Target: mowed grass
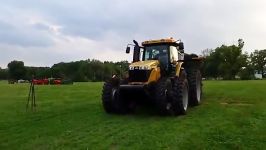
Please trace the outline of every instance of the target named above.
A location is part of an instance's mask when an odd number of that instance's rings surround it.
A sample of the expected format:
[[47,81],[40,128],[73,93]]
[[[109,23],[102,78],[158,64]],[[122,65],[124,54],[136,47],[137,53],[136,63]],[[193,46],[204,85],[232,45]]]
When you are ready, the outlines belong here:
[[101,95],[102,83],[76,83],[72,85],[48,86],[36,86],[37,112],[26,112],[25,107],[29,88],[29,84],[22,84],[8,85],[5,81],[0,82],[0,149],[71,149],[181,149],[266,149],[266,80],[262,81],[205,81],[203,100],[200,106],[189,108],[187,115],[175,117],[162,117],[145,110],[145,106],[134,114],[126,115],[112,115],[104,113],[101,103]]

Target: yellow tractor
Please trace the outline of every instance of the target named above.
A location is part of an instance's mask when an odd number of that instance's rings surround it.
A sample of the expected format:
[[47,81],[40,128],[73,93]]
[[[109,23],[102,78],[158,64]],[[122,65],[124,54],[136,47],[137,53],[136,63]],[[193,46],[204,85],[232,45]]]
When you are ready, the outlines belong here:
[[172,38],[166,38],[168,39],[150,40],[142,42],[140,46],[137,41],[133,40],[134,44],[128,44],[126,51],[126,53],[130,53],[130,46],[134,46],[133,55],[133,61],[129,66],[126,77],[120,78],[114,75],[112,78],[104,83],[102,93],[102,102],[104,110],[108,113],[113,113],[122,114],[132,112],[134,111],[137,104],[145,101],[150,103],[147,104],[153,104],[160,114],[165,115],[181,115],[186,113],[188,106],[195,106],[200,104],[202,92],[202,80],[200,68],[203,58],[193,54],[184,54],[184,44],[179,40],[175,40]]

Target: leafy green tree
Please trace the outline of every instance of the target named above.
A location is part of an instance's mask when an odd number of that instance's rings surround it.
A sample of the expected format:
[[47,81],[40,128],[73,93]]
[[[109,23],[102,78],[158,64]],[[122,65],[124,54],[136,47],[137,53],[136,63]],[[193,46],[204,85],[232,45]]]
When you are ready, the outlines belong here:
[[31,80],[32,78],[33,77],[39,79],[47,78],[51,77],[51,69],[48,67],[26,67],[26,75],[25,79]]
[[8,73],[6,69],[1,69],[0,67],[0,80],[6,80],[8,77]]
[[266,49],[262,50],[255,50],[252,54],[251,52],[250,58],[251,56],[251,62],[255,69],[256,70],[263,74],[265,77],[266,71]]
[[252,66],[248,65],[247,67],[242,67],[239,72],[238,74],[241,80],[249,80],[254,79],[254,68]]
[[219,76],[218,67],[220,63],[220,58],[218,53],[213,50],[212,50],[208,56],[205,56],[206,58],[203,64],[203,76],[206,77],[212,77],[217,78]]
[[13,79],[17,80],[20,79],[24,79],[26,74],[26,69],[24,65],[24,62],[23,61],[19,61],[13,60],[15,61],[11,61],[8,65],[8,71],[9,79]]
[[231,46],[224,46],[224,45],[220,47],[215,50],[220,54],[220,63],[218,67],[220,75],[225,79],[234,79],[235,77],[242,67],[246,66],[246,58],[243,54],[242,56],[242,51],[241,47],[233,45]]
[[250,56],[246,53],[242,55],[244,56],[243,57],[245,60],[244,66],[242,67],[238,73],[238,77],[239,76],[241,80],[247,80],[254,79],[254,68],[251,62],[251,60]]
[[221,77],[224,79],[234,79],[237,74],[238,74],[242,67],[246,67],[247,65],[247,55],[246,55],[242,53],[242,49],[244,45],[244,41],[241,39],[238,40],[238,45],[231,45],[229,46],[223,45],[209,52],[209,53],[206,57],[206,59],[203,66],[203,70],[207,73],[204,74],[208,77],[215,77],[213,78]]

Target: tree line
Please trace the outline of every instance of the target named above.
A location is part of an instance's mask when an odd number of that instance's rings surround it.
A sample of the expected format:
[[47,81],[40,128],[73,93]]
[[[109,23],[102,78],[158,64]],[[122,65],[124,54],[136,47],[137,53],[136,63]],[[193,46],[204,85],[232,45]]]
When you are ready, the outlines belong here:
[[[123,61],[117,62],[105,61],[103,62],[98,60],[92,59],[78,61],[65,63],[61,62],[62,63],[55,64],[51,67],[32,67],[24,66],[24,62],[15,60],[9,63],[7,69],[0,69],[0,80],[3,79],[15,80],[24,79],[29,80],[33,78],[41,79],[46,78],[58,78],[70,80],[77,82],[92,81],[101,81],[105,80],[109,78],[113,75],[125,75],[125,73],[128,69],[129,61]],[[262,74],[265,78],[266,70],[266,49],[262,50],[256,50],[249,54],[243,52],[244,42],[242,39],[238,39],[238,44],[228,45],[222,45],[214,49],[206,49],[202,51],[202,54],[205,58],[204,62],[202,66],[203,73],[203,77],[210,79],[219,79],[232,80],[238,78],[245,80],[251,79],[255,78],[254,74],[257,73]]]
[[77,82],[96,81],[101,81],[105,80],[109,78],[114,74],[121,75],[125,73],[128,67],[129,62],[125,61],[116,62],[106,61],[102,62],[98,60],[92,59],[94,60],[87,59],[89,60],[84,60],[72,62],[65,63],[61,62],[62,63],[55,64],[51,67],[32,67],[24,66],[24,62],[15,60],[10,62],[7,69],[0,69],[0,79],[17,80],[22,79],[26,80],[30,80],[33,78],[37,79],[52,78],[58,78],[70,80]]
[[266,49],[262,50],[256,50],[249,54],[247,53],[243,53],[244,41],[240,38],[237,45],[223,45],[214,49],[207,49],[202,52],[202,53],[205,57],[206,58],[203,64],[203,76],[207,78],[213,78],[217,79],[218,78],[228,80],[239,78],[243,80],[254,79],[255,79],[254,73],[255,74],[256,73],[260,74],[264,77],[265,77],[266,69]]

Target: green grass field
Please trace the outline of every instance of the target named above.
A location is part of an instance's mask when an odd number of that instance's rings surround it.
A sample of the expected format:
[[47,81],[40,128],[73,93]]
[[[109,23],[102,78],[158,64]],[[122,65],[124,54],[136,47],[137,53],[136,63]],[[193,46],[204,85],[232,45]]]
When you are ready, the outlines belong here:
[[203,101],[201,105],[188,110],[188,114],[184,116],[172,117],[162,117],[155,114],[142,108],[134,114],[128,115],[110,115],[105,113],[102,108],[101,101],[101,93],[102,83],[75,83],[74,85],[48,86],[36,86],[37,105],[37,112],[26,112],[25,110],[29,84],[23,84],[9,85],[3,81],[0,82],[0,149],[65,149],[152,149],[150,150],[159,149],[266,149],[266,80],[262,81],[205,81]]

